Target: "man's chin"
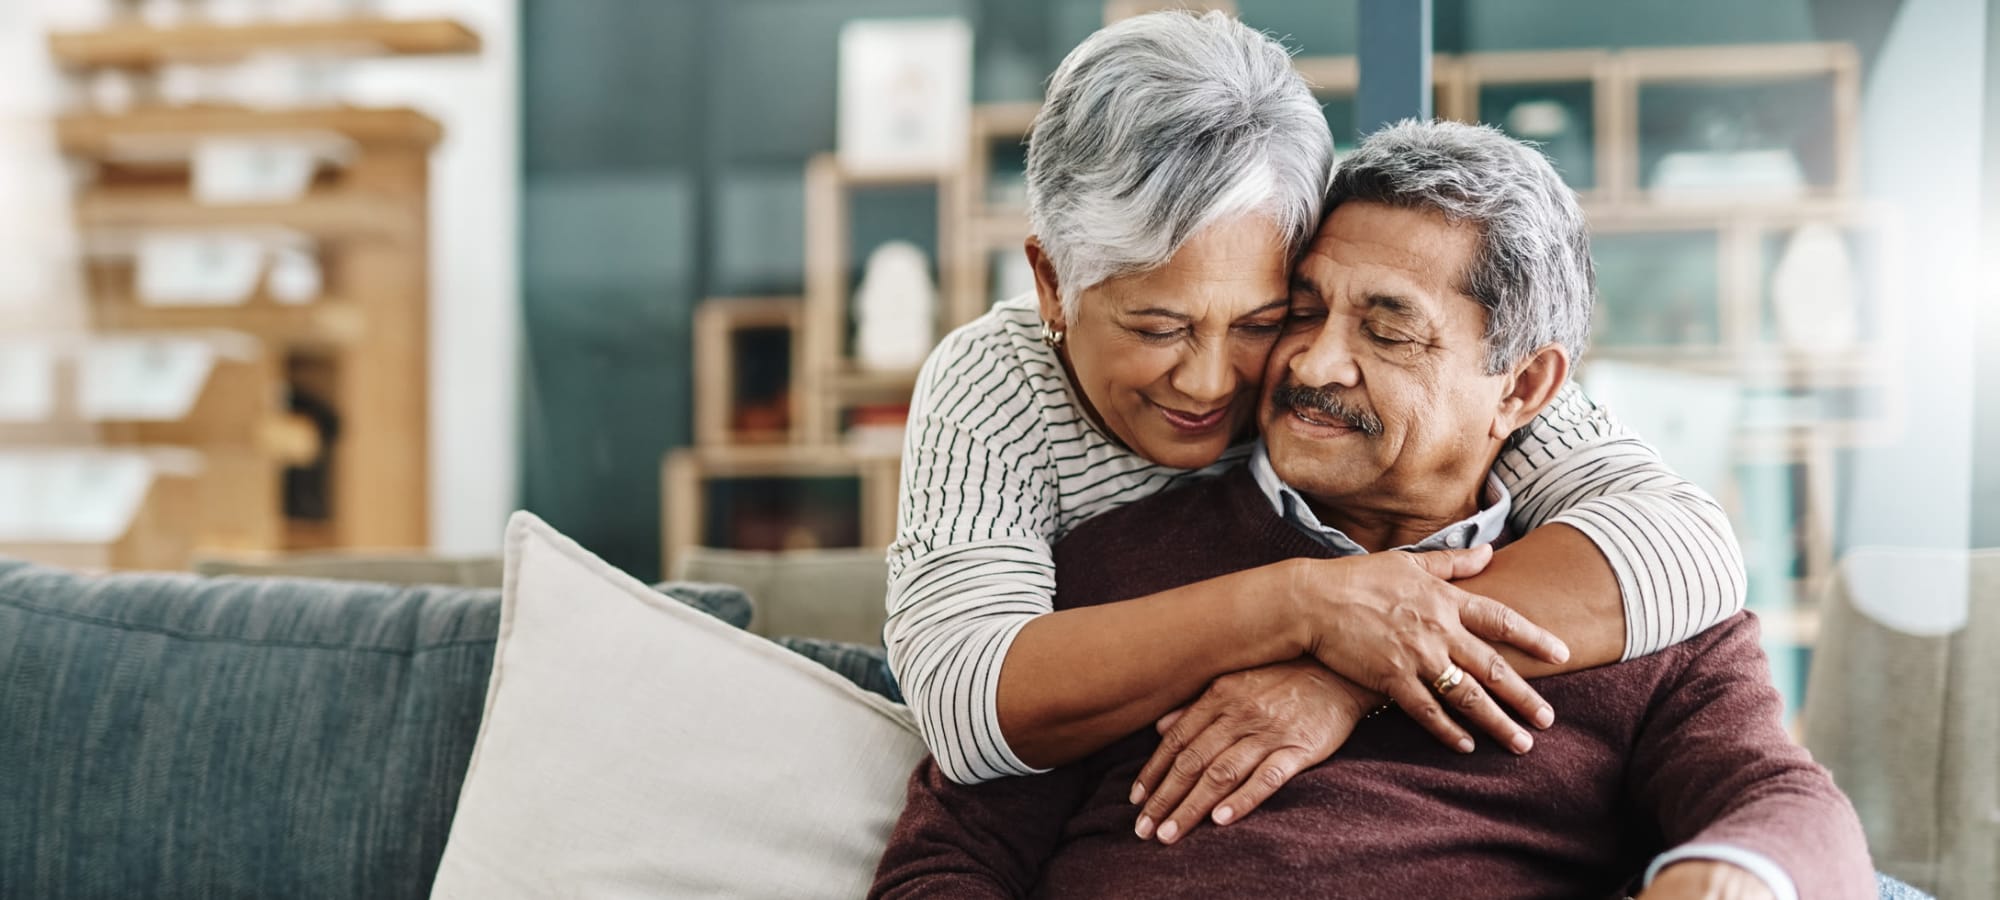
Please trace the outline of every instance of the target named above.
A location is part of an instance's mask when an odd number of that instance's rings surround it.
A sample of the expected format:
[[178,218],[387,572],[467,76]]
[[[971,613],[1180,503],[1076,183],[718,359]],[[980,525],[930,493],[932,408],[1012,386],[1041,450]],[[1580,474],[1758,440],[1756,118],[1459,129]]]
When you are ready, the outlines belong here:
[[1288,486],[1312,499],[1330,502],[1342,497],[1353,495],[1375,481],[1350,466],[1322,459],[1302,458],[1298,455],[1286,452],[1278,446],[1271,446],[1269,450],[1273,472]]

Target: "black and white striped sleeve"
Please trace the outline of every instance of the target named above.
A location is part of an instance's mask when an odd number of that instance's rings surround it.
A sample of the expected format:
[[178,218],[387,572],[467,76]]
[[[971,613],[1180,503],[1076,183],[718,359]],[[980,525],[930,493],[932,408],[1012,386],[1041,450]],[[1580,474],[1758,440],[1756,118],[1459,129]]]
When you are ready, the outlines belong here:
[[999,729],[997,695],[1001,665],[1014,637],[1029,620],[1053,609],[1055,575],[1050,545],[1056,526],[1053,475],[1049,467],[1044,420],[1002,334],[977,335],[960,332],[941,344],[926,364],[915,392],[904,450],[897,536],[889,551],[890,577],[885,638],[890,664],[925,739],[947,778],[966,784],[1045,771],[1026,766],[1009,748]]
[[1712,496],[1668,467],[1648,444],[1624,428],[1572,383],[1501,455],[1494,470],[1515,496],[1511,524],[1520,533],[1552,522],[1575,526],[1599,548],[1614,569],[1622,596],[1627,626],[1624,659],[1648,655],[1692,637],[1743,609],[1747,589],[1742,556],[1725,511]]

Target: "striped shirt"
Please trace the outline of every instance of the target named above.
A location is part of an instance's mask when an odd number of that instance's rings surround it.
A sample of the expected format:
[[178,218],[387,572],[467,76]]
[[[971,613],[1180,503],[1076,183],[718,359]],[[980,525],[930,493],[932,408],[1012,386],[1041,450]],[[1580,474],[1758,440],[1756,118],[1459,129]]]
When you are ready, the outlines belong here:
[[[889,549],[887,648],[891,668],[943,773],[962,784],[1041,772],[1016,757],[999,730],[997,696],[1002,662],[1013,639],[1028,621],[1052,610],[1055,578],[1051,546],[1083,520],[1190,479],[1216,474],[1244,462],[1253,444],[1234,446],[1207,469],[1181,470],[1154,464],[1123,447],[1087,418],[1054,351],[1041,343],[1039,312],[1033,294],[1007,301],[943,339],[918,376],[904,449],[897,537]],[[1511,439],[1492,470],[1514,498],[1508,522],[1518,535],[1555,521],[1576,527],[1602,551],[1616,573],[1627,623],[1626,659],[1647,655],[1687,639],[1741,610],[1745,594],[1743,564],[1725,513],[1706,492],[1672,472],[1648,445],[1624,429],[1572,384],[1534,421]]]

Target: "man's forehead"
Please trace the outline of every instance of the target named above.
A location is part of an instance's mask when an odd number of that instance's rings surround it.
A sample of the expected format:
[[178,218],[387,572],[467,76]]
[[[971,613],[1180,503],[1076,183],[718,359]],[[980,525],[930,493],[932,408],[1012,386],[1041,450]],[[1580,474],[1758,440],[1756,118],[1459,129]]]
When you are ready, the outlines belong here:
[[1349,202],[1336,209],[1326,220],[1307,254],[1300,260],[1295,279],[1326,292],[1342,281],[1360,281],[1372,289],[1427,294],[1441,299],[1459,293],[1460,275],[1478,253],[1478,228],[1453,222],[1437,211],[1404,209],[1375,203]]

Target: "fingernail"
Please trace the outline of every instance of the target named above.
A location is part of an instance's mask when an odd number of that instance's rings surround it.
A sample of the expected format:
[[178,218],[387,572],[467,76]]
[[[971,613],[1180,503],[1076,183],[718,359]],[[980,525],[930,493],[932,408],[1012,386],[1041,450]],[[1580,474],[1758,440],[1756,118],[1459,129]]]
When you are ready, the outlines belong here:
[[1569,659],[1570,653],[1566,646],[1557,645],[1554,655],[1554,662],[1558,664],[1566,663]]
[[1469,738],[1463,738],[1456,745],[1458,752],[1463,753],[1471,753],[1474,748],[1474,742]]
[[1146,794],[1144,786],[1140,784],[1135,783],[1129,795],[1129,802],[1133,805],[1138,805],[1144,801]]
[[1161,825],[1159,829],[1159,839],[1164,843],[1170,843],[1174,840],[1178,833],[1178,824],[1170,820]]
[[1147,816],[1141,816],[1137,821],[1135,829],[1135,833],[1138,838],[1142,840],[1151,839],[1155,823]]
[[1233,817],[1233,810],[1227,806],[1221,806],[1214,812],[1213,817],[1214,821],[1219,825],[1226,825]]
[[1515,735],[1511,743],[1513,750],[1518,754],[1524,754],[1532,748],[1533,742],[1531,737],[1526,732],[1520,732]]
[[1552,709],[1548,707],[1543,707],[1536,714],[1534,720],[1537,726],[1545,729],[1552,726],[1554,719],[1554,715]]

